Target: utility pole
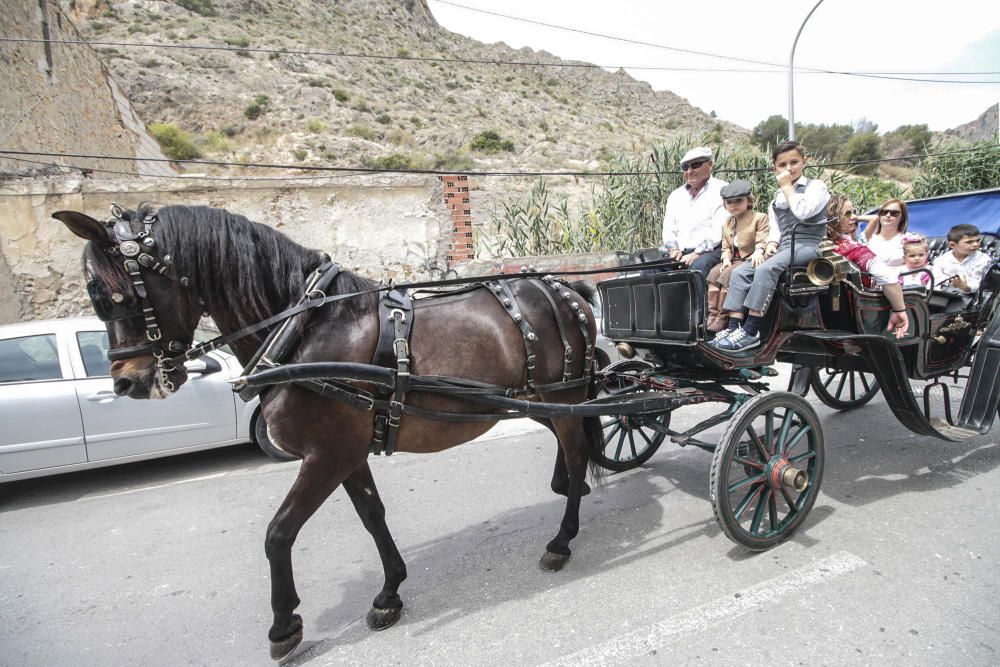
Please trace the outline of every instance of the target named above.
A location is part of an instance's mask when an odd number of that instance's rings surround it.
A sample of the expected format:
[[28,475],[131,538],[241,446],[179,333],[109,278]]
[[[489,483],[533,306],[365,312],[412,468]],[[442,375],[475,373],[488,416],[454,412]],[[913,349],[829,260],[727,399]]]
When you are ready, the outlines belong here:
[[818,0],[801,24],[793,42],[789,61],[788,80],[788,136],[789,140],[795,140],[794,113],[794,56],[798,40],[807,22],[812,15],[824,0]]

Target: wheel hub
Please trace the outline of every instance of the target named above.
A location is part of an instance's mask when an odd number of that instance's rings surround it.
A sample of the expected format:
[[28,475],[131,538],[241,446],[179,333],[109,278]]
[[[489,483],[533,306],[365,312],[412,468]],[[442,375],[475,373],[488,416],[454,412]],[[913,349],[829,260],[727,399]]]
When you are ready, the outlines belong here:
[[772,489],[784,488],[799,493],[805,491],[809,486],[808,476],[805,471],[799,470],[786,459],[779,457],[774,457],[768,464],[765,471],[767,480]]

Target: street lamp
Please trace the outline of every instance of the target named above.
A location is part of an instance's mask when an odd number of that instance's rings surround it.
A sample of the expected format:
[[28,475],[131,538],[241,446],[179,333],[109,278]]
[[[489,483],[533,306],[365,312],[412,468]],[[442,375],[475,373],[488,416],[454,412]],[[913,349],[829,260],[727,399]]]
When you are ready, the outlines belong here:
[[796,46],[799,38],[808,20],[823,1],[819,0],[818,1],[803,21],[795,37],[791,51],[789,62],[788,81],[788,136],[789,140],[795,140],[794,115],[794,58]]

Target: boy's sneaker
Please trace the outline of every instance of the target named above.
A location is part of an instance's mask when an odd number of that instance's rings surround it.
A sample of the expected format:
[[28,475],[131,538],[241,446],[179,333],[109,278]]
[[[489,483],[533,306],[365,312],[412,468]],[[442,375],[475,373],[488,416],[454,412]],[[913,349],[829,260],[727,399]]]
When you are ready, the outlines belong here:
[[730,334],[731,335],[714,345],[719,349],[729,351],[739,351],[751,349],[760,345],[760,338],[759,334],[749,335],[744,328],[740,327]]
[[714,346],[723,340],[727,338],[737,330],[735,329],[723,329],[715,334],[715,335],[709,342],[709,344]]

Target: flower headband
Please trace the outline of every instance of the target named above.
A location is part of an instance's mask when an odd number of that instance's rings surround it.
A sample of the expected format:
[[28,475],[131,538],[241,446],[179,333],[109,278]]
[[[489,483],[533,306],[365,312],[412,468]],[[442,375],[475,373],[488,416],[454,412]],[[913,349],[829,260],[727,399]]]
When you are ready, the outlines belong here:
[[902,245],[918,244],[925,245],[927,244],[927,239],[923,235],[915,233],[903,233],[901,241]]

